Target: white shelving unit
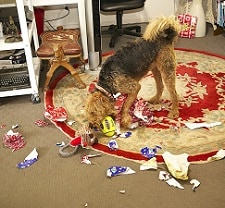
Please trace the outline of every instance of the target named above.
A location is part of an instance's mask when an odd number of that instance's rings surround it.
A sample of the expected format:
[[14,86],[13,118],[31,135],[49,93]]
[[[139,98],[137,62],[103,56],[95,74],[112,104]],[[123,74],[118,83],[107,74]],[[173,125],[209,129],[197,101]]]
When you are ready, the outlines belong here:
[[38,57],[34,57],[33,58],[31,45],[33,40],[35,52],[39,47],[39,44],[36,25],[35,18],[33,18],[32,22],[27,23],[25,11],[25,6],[28,6],[29,10],[33,11],[33,7],[32,2],[31,0],[8,0],[6,4],[0,4],[0,7],[16,7],[17,9],[20,27],[21,31],[21,35],[23,40],[20,42],[10,43],[6,43],[4,42],[4,38],[0,38],[0,51],[19,49],[24,49],[26,58],[26,62],[29,76],[30,84],[31,85],[26,88],[22,89],[17,88],[10,90],[12,89],[5,91],[1,91],[1,87],[0,90],[0,97],[6,97],[11,96],[31,94],[31,102],[36,103],[40,102],[39,94],[38,91],[39,79],[40,65],[40,61]]

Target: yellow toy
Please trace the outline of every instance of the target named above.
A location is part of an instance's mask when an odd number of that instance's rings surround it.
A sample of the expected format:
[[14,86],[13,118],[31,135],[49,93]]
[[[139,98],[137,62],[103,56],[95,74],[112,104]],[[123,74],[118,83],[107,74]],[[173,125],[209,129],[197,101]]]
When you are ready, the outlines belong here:
[[116,130],[116,126],[114,121],[111,116],[106,116],[101,123],[101,129],[104,134],[109,137],[113,136],[114,135]]

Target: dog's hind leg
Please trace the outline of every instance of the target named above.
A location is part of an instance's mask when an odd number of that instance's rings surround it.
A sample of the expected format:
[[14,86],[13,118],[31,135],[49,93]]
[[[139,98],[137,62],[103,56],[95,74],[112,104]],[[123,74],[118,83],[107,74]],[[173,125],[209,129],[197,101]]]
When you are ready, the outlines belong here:
[[155,67],[152,67],[151,70],[155,80],[156,84],[156,95],[152,97],[149,101],[149,103],[154,104],[158,104],[160,101],[164,88],[164,86],[162,80],[161,74],[159,70]]

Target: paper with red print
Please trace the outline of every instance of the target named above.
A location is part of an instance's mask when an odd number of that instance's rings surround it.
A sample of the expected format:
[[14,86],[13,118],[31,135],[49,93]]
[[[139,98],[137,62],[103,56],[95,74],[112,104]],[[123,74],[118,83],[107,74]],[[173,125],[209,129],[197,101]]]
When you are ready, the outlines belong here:
[[45,117],[52,121],[58,122],[56,121],[58,121],[62,122],[66,120],[68,116],[66,110],[62,107],[57,107],[55,108],[51,106],[48,106],[45,111],[44,114]]
[[41,119],[39,119],[34,122],[37,126],[42,127],[49,125],[48,123]]
[[8,132],[3,135],[3,142],[5,146],[9,148],[13,151],[19,150],[19,149],[24,147],[26,143],[24,140],[23,135],[18,132],[14,132],[11,130],[8,131]]
[[[145,101],[141,98],[137,99],[135,99],[135,100],[130,108],[129,112],[132,117],[132,122],[134,123],[138,122],[140,126],[147,126],[152,124],[153,120],[153,114],[147,106],[147,101]],[[119,95],[121,96],[117,97],[115,105],[115,109],[117,110],[116,121],[116,122],[120,123],[121,119],[121,111],[125,101],[126,101],[127,97],[127,95]]]

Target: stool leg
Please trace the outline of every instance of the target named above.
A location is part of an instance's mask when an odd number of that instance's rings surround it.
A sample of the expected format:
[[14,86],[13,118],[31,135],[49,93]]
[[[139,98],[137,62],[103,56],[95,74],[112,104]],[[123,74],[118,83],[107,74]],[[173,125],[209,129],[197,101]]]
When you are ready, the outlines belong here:
[[82,81],[78,73],[74,67],[72,67],[72,65],[65,61],[61,62],[60,64],[68,70],[72,76],[76,79],[78,83],[78,87],[79,89],[83,89],[86,88],[86,84]]
[[51,65],[50,69],[49,70],[46,74],[46,78],[45,82],[44,89],[46,89],[50,86],[48,86],[53,75],[55,71],[60,65],[57,63],[53,62]]

